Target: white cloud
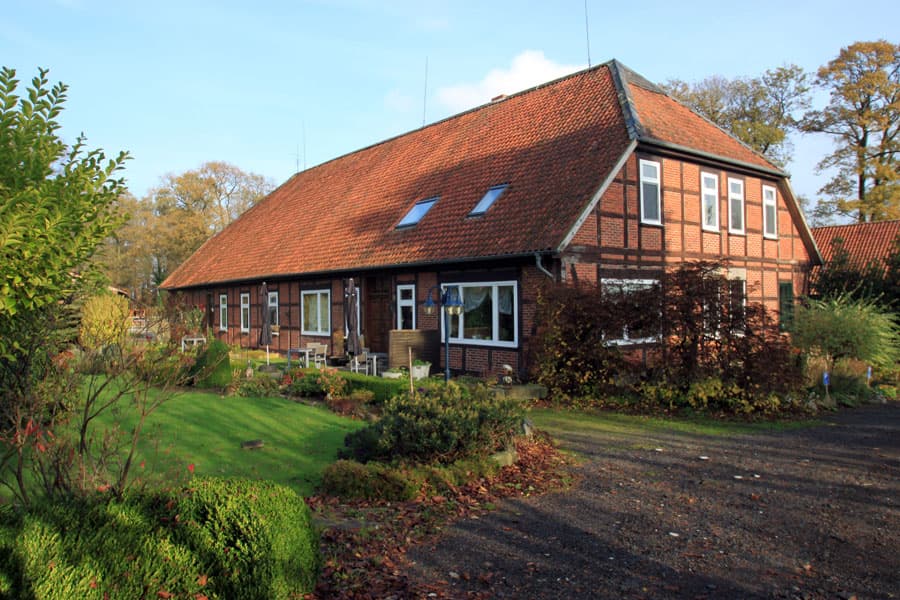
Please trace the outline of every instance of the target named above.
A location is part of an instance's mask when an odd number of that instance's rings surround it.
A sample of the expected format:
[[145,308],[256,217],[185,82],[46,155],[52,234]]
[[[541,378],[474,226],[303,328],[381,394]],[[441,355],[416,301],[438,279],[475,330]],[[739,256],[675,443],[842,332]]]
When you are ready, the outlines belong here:
[[501,94],[511,94],[560,77],[584,68],[582,65],[567,65],[556,63],[546,58],[543,51],[527,50],[517,55],[508,69],[493,69],[478,83],[466,83],[439,88],[437,92],[437,101],[454,112],[458,112],[488,102],[492,98]]

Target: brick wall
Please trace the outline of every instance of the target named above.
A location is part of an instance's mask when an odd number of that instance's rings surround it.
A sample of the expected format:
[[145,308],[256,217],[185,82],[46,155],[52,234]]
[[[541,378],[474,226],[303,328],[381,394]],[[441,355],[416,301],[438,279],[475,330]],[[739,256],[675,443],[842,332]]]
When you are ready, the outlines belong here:
[[[593,224],[577,232],[564,255],[564,260],[575,263],[573,269],[581,281],[595,267],[602,277],[634,277],[664,268],[673,268],[686,261],[726,259],[732,267],[746,274],[749,300],[762,302],[770,309],[776,310],[778,281],[793,281],[795,293],[800,294],[806,290],[809,255],[784,195],[786,191],[778,179],[678,158],[636,153],[628,159],[598,203],[595,212],[599,229],[590,218],[584,222]],[[640,224],[638,159],[652,160],[660,163],[662,225]],[[702,229],[701,173],[717,174],[719,185],[719,228],[715,233]],[[744,185],[744,234],[733,234],[728,231],[728,178],[740,179]],[[776,187],[778,240],[763,238],[762,185]],[[596,234],[594,242],[589,241]]]

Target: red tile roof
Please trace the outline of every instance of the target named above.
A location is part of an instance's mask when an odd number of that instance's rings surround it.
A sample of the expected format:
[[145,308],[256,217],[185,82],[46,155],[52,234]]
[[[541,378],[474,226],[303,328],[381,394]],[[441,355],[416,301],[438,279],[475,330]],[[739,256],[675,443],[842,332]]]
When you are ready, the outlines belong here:
[[[205,244],[166,279],[164,288],[180,288],[239,280],[528,254],[557,249],[602,183],[641,135],[697,148],[729,160],[771,168],[770,164],[624,67],[614,60],[471,110],[408,133],[362,149],[297,174]],[[435,196],[441,198],[416,226],[397,230],[397,223],[417,201]],[[466,217],[489,187],[508,182],[508,189],[483,216]],[[635,111],[640,123],[630,121]]]
[[848,252],[852,261],[859,266],[863,266],[873,260],[881,261],[891,254],[895,242],[900,234],[900,220],[812,228],[813,235],[826,263],[833,259],[834,249],[834,241],[838,239],[843,240],[843,246]]

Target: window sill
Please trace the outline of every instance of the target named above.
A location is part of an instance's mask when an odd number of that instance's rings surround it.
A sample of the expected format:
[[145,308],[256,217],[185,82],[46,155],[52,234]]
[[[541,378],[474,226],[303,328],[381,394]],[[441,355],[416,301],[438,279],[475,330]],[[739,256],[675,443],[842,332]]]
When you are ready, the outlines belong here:
[[661,222],[657,222],[645,221],[641,220],[639,224],[643,226],[657,227],[661,228],[665,225]]

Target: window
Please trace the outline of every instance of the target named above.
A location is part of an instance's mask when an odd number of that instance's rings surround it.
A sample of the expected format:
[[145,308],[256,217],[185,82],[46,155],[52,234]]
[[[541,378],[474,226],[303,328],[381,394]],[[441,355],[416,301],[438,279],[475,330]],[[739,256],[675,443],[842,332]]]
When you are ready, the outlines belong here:
[[[620,345],[647,343],[658,341],[658,315],[646,315],[646,317],[623,326],[621,331],[614,331],[615,338],[608,341],[609,344]],[[601,283],[603,295],[617,295],[620,302],[627,302],[630,296],[640,293],[645,294],[649,292],[658,294],[659,286],[659,281],[651,279],[602,279]]]
[[503,193],[507,188],[509,184],[504,184],[491,187],[469,214],[469,216],[476,216],[484,214]]
[[642,223],[654,224],[661,225],[660,186],[660,164],[656,162],[640,160],[640,174],[641,220]]
[[302,291],[302,333],[309,335],[330,335],[330,290]]
[[227,302],[227,294],[220,294],[219,299],[219,331],[227,331],[228,325],[228,319],[227,315],[228,311]]
[[729,314],[732,332],[736,332],[744,329],[746,308],[746,281],[743,279],[728,279],[729,303]]
[[718,175],[706,173],[701,173],[701,196],[702,226],[704,230],[719,231],[719,208],[718,185]]
[[267,307],[269,311],[269,321],[271,326],[279,326],[279,296],[278,291],[268,291]]
[[396,298],[397,304],[397,329],[404,330],[416,329],[415,298],[415,285],[398,285]]
[[779,320],[779,328],[783,331],[789,330],[792,324],[794,308],[794,299],[792,282],[788,281],[783,281],[778,284]]
[[[462,283],[441,286],[446,290],[456,291],[463,306],[462,315],[450,317],[450,337],[452,341],[486,345],[513,347],[517,345],[518,316],[517,301],[517,286],[515,281]],[[445,314],[442,309],[442,337],[443,331]]]
[[768,238],[777,239],[777,195],[775,187],[763,185],[762,189],[763,193],[763,229],[764,237]]
[[240,298],[241,321],[240,325],[242,333],[249,333],[250,329],[250,297],[249,293],[241,293]]
[[744,223],[744,182],[741,180],[728,178],[729,200],[729,233],[745,234]]
[[439,199],[438,197],[434,197],[417,202],[401,220],[396,227],[401,228],[414,226],[423,218]]

